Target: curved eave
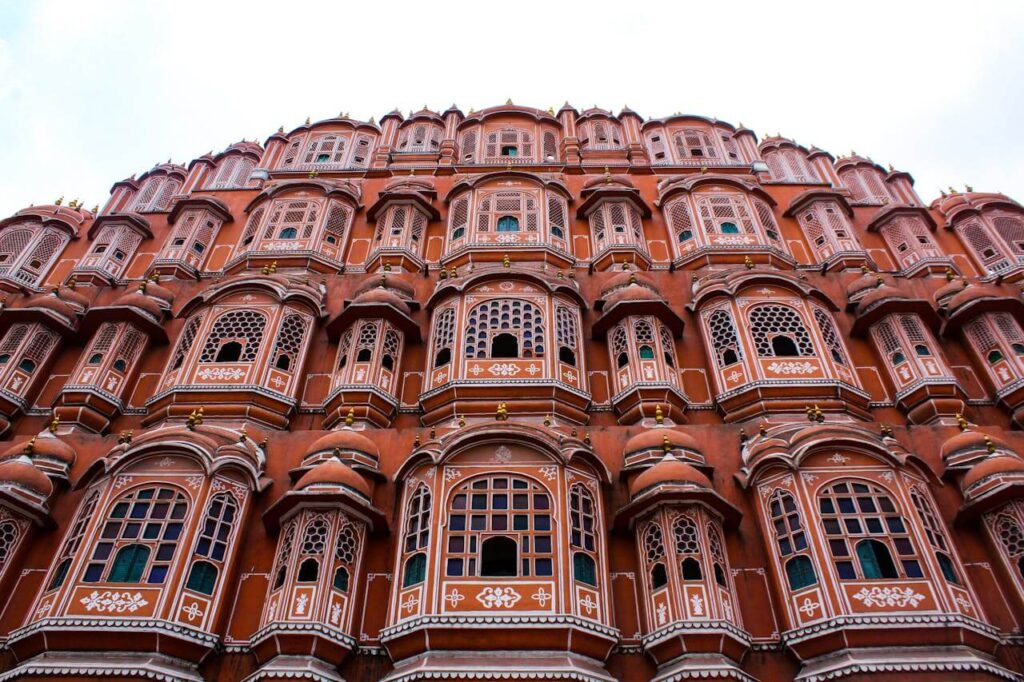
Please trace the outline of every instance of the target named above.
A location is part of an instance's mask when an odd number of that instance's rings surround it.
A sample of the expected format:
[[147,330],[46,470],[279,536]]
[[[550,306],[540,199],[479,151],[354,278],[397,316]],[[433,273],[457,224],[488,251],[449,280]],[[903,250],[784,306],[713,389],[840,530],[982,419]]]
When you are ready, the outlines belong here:
[[280,528],[281,521],[299,506],[309,506],[315,508],[341,508],[366,522],[373,533],[385,533],[389,530],[386,516],[375,507],[370,500],[346,489],[326,491],[304,490],[299,491],[291,490],[287,492],[270,506],[263,515],[263,521],[269,532],[276,534]]
[[243,210],[248,214],[259,205],[283,193],[293,190],[302,189],[313,190],[328,198],[340,198],[349,201],[355,210],[361,208],[361,193],[357,186],[348,183],[337,185],[327,181],[310,179],[280,180],[266,187],[249,202]]
[[376,303],[352,303],[346,306],[337,316],[327,323],[326,328],[329,340],[335,341],[344,330],[357,321],[363,319],[382,318],[394,324],[402,330],[405,335],[406,341],[417,343],[421,341],[420,327],[413,319],[403,312],[388,304]]
[[142,310],[133,306],[121,305],[111,305],[91,308],[86,312],[79,327],[79,335],[84,340],[88,340],[101,325],[106,322],[128,322],[140,329],[154,342],[164,344],[168,342],[167,332],[160,320],[155,319]]
[[444,197],[443,201],[448,204],[458,194],[491,181],[503,178],[517,178],[536,183],[547,189],[552,189],[561,193],[570,204],[574,200],[574,196],[563,182],[526,171],[512,170],[503,170],[487,173],[483,173],[477,176],[464,179],[454,184]]
[[168,215],[168,224],[173,225],[184,210],[192,208],[204,209],[210,212],[218,219],[225,223],[233,221],[233,216],[228,206],[221,200],[211,196],[197,195],[191,195],[178,201],[173,205]]
[[675,114],[670,116],[645,121],[641,128],[643,130],[651,126],[666,125],[677,122],[688,121],[699,121],[714,127],[723,127],[731,131],[736,131],[736,127],[725,121],[700,115],[692,114]]
[[471,113],[459,124],[458,130],[474,123],[478,124],[496,116],[520,116],[529,118],[538,123],[549,123],[561,129],[561,123],[557,117],[542,110],[533,108],[507,104],[488,108]]
[[664,505],[701,503],[721,514],[725,528],[735,528],[742,517],[742,512],[714,490],[689,484],[666,482],[654,486],[638,495],[616,513],[615,526],[623,530],[631,528],[636,521],[656,509]]
[[130,213],[118,213],[102,215],[95,219],[88,230],[87,237],[93,240],[100,229],[108,224],[127,224],[142,235],[145,239],[153,239],[153,234],[148,221],[144,217],[137,213]]
[[626,317],[632,315],[653,315],[668,327],[676,338],[680,338],[684,328],[684,320],[663,300],[650,299],[652,300],[629,300],[619,301],[604,309],[602,315],[594,324],[592,328],[592,336],[595,340],[604,338],[610,328]]
[[437,304],[451,296],[460,294],[479,284],[491,281],[502,281],[513,280],[526,281],[539,285],[548,293],[566,295],[573,299],[583,310],[587,310],[587,302],[580,292],[567,284],[559,284],[533,272],[513,269],[499,268],[487,271],[479,271],[474,274],[454,280],[450,279],[442,281],[428,299],[424,307],[427,311],[433,309]]
[[980,215],[987,211],[997,209],[1005,209],[1024,214],[1024,208],[1018,203],[1007,197],[1001,196],[987,196],[979,199],[970,199],[967,203],[957,204],[946,210],[940,207],[946,219],[947,227],[952,228],[956,222],[973,215]]
[[39,323],[56,332],[66,338],[75,335],[80,316],[70,320],[45,308],[4,308],[0,313],[0,335],[6,332],[13,323]]
[[[301,125],[284,135],[286,141],[291,141],[292,137],[299,133],[304,133],[316,130],[325,127],[334,128],[340,132],[342,128],[348,131],[357,131],[361,130],[373,133],[379,136],[381,134],[381,130],[379,126],[366,122],[358,121],[348,118],[331,118]],[[277,133],[279,136],[283,133]]]
[[396,190],[390,191],[386,190],[381,193],[376,201],[367,209],[366,215],[368,222],[376,222],[379,215],[388,205],[395,203],[411,203],[428,216],[430,221],[440,221],[440,213],[420,192]]
[[774,285],[789,289],[800,298],[814,298],[832,311],[838,311],[839,307],[823,292],[803,281],[779,271],[757,270],[741,270],[734,270],[723,277],[700,283],[694,293],[692,302],[687,306],[690,310],[698,310],[709,300],[717,296],[735,297],[742,289],[759,284]]
[[965,501],[958,512],[956,518],[958,523],[976,520],[988,512],[995,510],[1012,501],[1024,499],[1024,479],[1016,478],[978,497],[971,495],[969,490],[965,495]]
[[875,303],[865,310],[858,309],[852,327],[852,333],[858,335],[864,335],[873,324],[887,315],[899,313],[913,313],[919,315],[921,319],[934,332],[938,332],[941,324],[941,319],[932,304],[925,299],[889,298]]
[[987,297],[973,300],[960,306],[954,311],[947,311],[947,319],[942,323],[941,334],[945,335],[955,333],[965,324],[979,315],[991,312],[1003,312],[1010,313],[1019,322],[1024,322],[1024,303],[1021,299],[1010,296],[1001,296],[999,297]]
[[19,515],[28,519],[36,525],[45,528],[52,528],[56,526],[45,503],[34,503],[14,493],[6,486],[0,486],[0,507],[9,507]]
[[742,179],[738,176],[714,173],[710,174],[705,173],[697,175],[688,175],[671,177],[659,183],[658,190],[658,199],[654,204],[659,207],[678,193],[690,193],[705,185],[729,185],[746,193],[753,195],[762,200],[772,207],[777,206],[777,201],[760,186]]
[[177,313],[177,317],[189,315],[200,307],[212,304],[229,295],[246,291],[258,291],[270,295],[280,303],[284,303],[297,300],[302,301],[317,318],[322,318],[326,312],[323,305],[323,294],[313,288],[273,279],[269,276],[252,273],[245,273],[197,294],[183,304]]
[[10,225],[29,219],[36,219],[44,226],[52,225],[69,234],[73,240],[79,237],[79,229],[87,220],[95,218],[91,212],[70,209],[60,206],[39,206],[23,209],[0,221],[0,231]]
[[839,204],[848,218],[852,218],[854,214],[852,208],[844,195],[831,189],[825,189],[811,189],[803,192],[794,197],[782,216],[788,218],[793,218],[796,213],[812,202],[820,200],[831,201]]
[[606,201],[620,200],[629,202],[640,212],[643,219],[649,219],[653,213],[642,199],[638,190],[615,185],[605,187],[597,187],[585,190],[582,194],[587,196],[577,209],[576,214],[577,219],[586,218],[589,213]]
[[937,224],[930,211],[923,207],[918,206],[896,205],[890,205],[883,208],[875,213],[869,222],[866,229],[870,232],[876,232],[890,220],[894,217],[902,215],[907,215],[920,217],[924,219],[929,229],[933,231],[937,228]]

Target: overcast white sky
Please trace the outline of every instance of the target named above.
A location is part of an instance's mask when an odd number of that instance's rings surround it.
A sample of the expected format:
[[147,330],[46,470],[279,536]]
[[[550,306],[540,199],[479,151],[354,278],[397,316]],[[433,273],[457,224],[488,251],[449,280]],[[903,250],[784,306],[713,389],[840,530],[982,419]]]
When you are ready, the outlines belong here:
[[249,2],[0,0],[0,218],[32,203],[48,203],[60,195],[102,205],[113,182],[168,158],[181,163],[242,138],[264,140],[272,131],[348,111],[359,119],[424,106],[442,110],[454,102],[465,111],[504,102],[557,108],[566,100],[581,109],[595,104],[618,111],[625,103],[647,118],[679,111],[709,115],[753,128],[760,136],[777,132],[840,154],[853,150],[914,174],[921,197],[930,202],[940,186],[973,184],[977,190],[1001,190],[1024,202],[1024,2],[754,2],[511,2]]

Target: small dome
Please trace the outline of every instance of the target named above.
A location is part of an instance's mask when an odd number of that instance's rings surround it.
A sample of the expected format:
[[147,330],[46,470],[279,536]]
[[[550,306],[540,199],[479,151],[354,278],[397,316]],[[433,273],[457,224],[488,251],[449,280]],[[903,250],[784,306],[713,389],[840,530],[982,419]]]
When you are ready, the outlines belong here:
[[89,303],[89,298],[69,286],[60,286],[58,293],[59,297],[82,309],[88,307]]
[[865,268],[862,275],[851,283],[847,288],[847,296],[850,301],[870,290],[878,287],[878,281],[881,276],[877,273],[872,272]]
[[[76,451],[69,445],[48,432],[44,432],[32,441],[31,458],[51,459],[65,464],[70,467],[76,460]],[[27,442],[12,446],[0,456],[0,462],[26,454]]]
[[966,281],[962,278],[953,278],[937,290],[934,297],[935,302],[940,305],[948,304],[948,299],[962,291],[967,287]]
[[341,487],[357,493],[368,501],[371,497],[372,491],[365,479],[336,457],[331,457],[312,468],[299,479],[295,486],[296,490],[305,490],[311,488],[322,488]]
[[152,297],[137,291],[133,291],[122,296],[115,301],[113,306],[124,307],[132,307],[138,309],[159,320],[163,314],[163,310],[157,301]]
[[52,293],[40,294],[29,299],[24,308],[40,308],[50,310],[67,319],[73,319],[78,312],[77,308],[54,292]]
[[149,296],[165,302],[168,306],[173,302],[174,296],[173,292],[156,281],[149,280],[146,287],[145,294]]
[[884,284],[869,291],[860,298],[859,305],[861,309],[866,309],[876,304],[886,300],[905,298],[905,295],[898,289],[888,284]]
[[947,462],[959,453],[976,452],[988,452],[991,444],[992,452],[1013,452],[1012,448],[1003,440],[978,431],[967,429],[946,440],[941,449],[942,460]]
[[671,450],[680,449],[700,453],[701,451],[695,439],[688,435],[672,428],[651,428],[643,431],[629,439],[625,445],[624,452],[627,456],[637,452],[652,450],[663,450],[667,439]]
[[981,481],[989,477],[997,475],[1024,475],[1024,460],[1012,455],[995,455],[982,460],[969,470],[962,480],[961,487],[965,492]]
[[358,452],[379,460],[380,453],[376,445],[367,437],[351,429],[342,429],[332,432],[316,440],[306,451],[304,459],[319,453],[332,452],[337,449],[343,452]]
[[372,303],[389,305],[406,314],[410,313],[409,305],[394,291],[385,287],[376,287],[363,292],[357,295],[352,302],[354,304],[368,304]]
[[961,291],[950,298],[947,305],[949,310],[952,312],[972,302],[982,299],[993,299],[1006,298],[1007,294],[994,285],[984,284],[979,285],[965,286]]
[[0,484],[12,484],[19,487],[26,488],[44,497],[48,498],[53,491],[53,485],[47,476],[34,466],[29,456],[22,455],[0,462]]
[[635,498],[648,489],[661,484],[675,484],[692,485],[697,487],[710,489],[712,485],[709,479],[693,466],[678,459],[669,454],[653,466],[639,474],[629,485],[629,491],[631,499]]
[[602,298],[607,298],[616,291],[632,287],[644,291],[648,291],[647,297],[655,296],[660,297],[657,289],[653,283],[646,277],[632,271],[620,271],[608,279],[602,291]]

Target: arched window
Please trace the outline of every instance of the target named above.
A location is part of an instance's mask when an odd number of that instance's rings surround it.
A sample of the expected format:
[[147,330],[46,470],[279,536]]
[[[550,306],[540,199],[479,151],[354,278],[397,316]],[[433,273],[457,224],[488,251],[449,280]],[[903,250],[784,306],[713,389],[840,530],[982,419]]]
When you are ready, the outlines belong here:
[[193,345],[200,326],[202,322],[203,315],[196,315],[189,319],[182,332],[169,366],[170,370],[175,370],[180,368],[185,358],[191,349]]
[[[510,557],[518,559],[518,565],[502,575],[526,577],[530,576],[545,577],[554,575],[551,497],[544,488],[532,480],[512,475],[496,475],[471,480],[457,488],[450,501],[448,521],[446,575],[452,577],[485,575],[484,570],[504,570]],[[499,538],[505,541],[490,545],[494,540]]]
[[302,349],[309,323],[305,317],[297,314],[288,314],[282,323],[279,329],[273,353],[275,367],[287,371],[297,368],[300,350]]
[[1017,579],[1024,580],[1024,531],[1016,515],[1010,515],[1014,512],[1009,510],[999,514],[991,524],[992,530],[1012,569],[1016,571]]
[[822,490],[818,500],[821,522],[839,578],[844,580],[894,578],[898,577],[919,578],[923,575],[904,517],[886,492],[877,485],[864,481],[842,481]]
[[[545,343],[543,317],[539,308],[531,303],[520,299],[494,299],[477,305],[470,311],[466,336],[465,357],[470,358],[488,358],[495,347],[490,340],[500,335],[517,338],[517,355],[506,355],[501,357],[517,357],[530,358],[543,356]],[[503,345],[497,348],[507,349],[511,346]]]
[[555,308],[556,331],[556,337],[559,348],[559,361],[576,367],[577,357],[576,353],[578,337],[578,325],[576,316],[568,307],[559,305]]
[[[420,485],[410,499],[407,507],[406,528],[404,543],[404,552],[408,554],[426,549],[429,544],[431,495],[426,485]],[[422,553],[418,553],[407,559],[403,573],[403,588],[423,581],[425,577],[426,555]]]
[[689,205],[689,201],[687,197],[681,197],[668,206],[666,212],[669,217],[669,221],[676,236],[679,243],[684,243],[692,239],[694,235],[694,225]]
[[466,198],[459,198],[452,202],[451,208],[449,213],[450,217],[450,226],[449,233],[452,241],[465,238],[469,219],[469,200]]
[[99,492],[93,492],[86,500],[80,509],[62,545],[61,551],[57,559],[47,591],[52,591],[62,586],[68,574],[71,563],[81,544],[87,527],[92,518],[99,496]]
[[101,526],[83,577],[83,582],[136,583],[163,584],[173,560],[188,512],[188,504],[184,495],[175,488],[164,486],[139,487],[122,495],[111,505]]
[[513,216],[503,216],[498,219],[497,226],[497,232],[519,232],[519,219]]
[[777,489],[769,499],[768,505],[770,521],[772,525],[779,556],[784,559],[796,555],[795,560],[787,560],[785,566],[790,589],[797,590],[816,583],[817,581],[811,560],[806,554],[809,550],[806,534],[794,497],[790,493]]
[[597,520],[595,503],[592,494],[581,484],[574,484],[570,490],[569,499],[570,534],[570,545],[575,551],[573,555],[574,579],[592,586],[597,586],[596,568],[597,534]]
[[434,360],[432,366],[436,368],[446,365],[452,361],[452,348],[454,344],[455,324],[455,309],[447,308],[436,314],[433,335]]
[[276,562],[272,590],[276,590],[280,588],[284,585],[287,575],[294,546],[296,535],[298,531],[298,520],[293,518],[284,528]]
[[334,573],[332,579],[332,587],[342,592],[349,592],[350,576],[355,567],[360,545],[359,537],[351,523],[347,523],[340,528],[337,536],[335,546]]
[[699,539],[698,527],[694,521],[686,516],[680,516],[674,521],[672,529],[675,541],[676,558],[680,560],[680,574],[684,581],[702,580],[703,578],[700,558],[702,551]]
[[517,559],[517,553],[518,547],[516,541],[509,537],[503,536],[493,536],[481,541],[480,575],[484,577],[514,577],[518,574]]
[[508,333],[499,333],[492,340],[490,358],[519,358],[519,353],[518,340],[516,336]]
[[719,367],[724,368],[736,363],[743,357],[739,345],[736,330],[732,316],[727,309],[717,309],[708,318],[708,325],[714,351],[717,357]]
[[776,357],[809,356],[815,354],[811,339],[800,315],[793,309],[786,306],[770,304],[756,306],[749,313],[751,332],[757,352],[760,357]]
[[668,581],[666,568],[663,562],[664,556],[664,546],[661,528],[657,523],[651,523],[643,534],[643,549],[648,568],[648,573],[651,589],[656,590],[666,586]]
[[224,313],[215,321],[211,330],[206,339],[199,362],[253,362],[258,354],[266,323],[266,316],[258,312],[246,310]]
[[910,490],[910,497],[924,528],[926,536],[945,580],[953,584],[960,584],[960,579],[952,558],[949,544],[943,524],[929,498],[928,494],[916,486]]
[[830,315],[820,308],[814,307],[814,317],[833,361],[837,364],[845,366],[848,364],[844,347],[837,332]]
[[706,527],[711,554],[712,566],[715,581],[720,586],[724,588],[728,587],[726,572],[728,569],[728,564],[723,545],[720,532],[716,524],[709,522]]
[[222,493],[214,496],[209,501],[203,523],[199,528],[199,532],[194,552],[194,562],[188,577],[186,588],[205,594],[212,594],[219,571],[225,560],[233,529],[237,524],[238,505],[230,494]]
[[320,572],[320,564],[324,559],[324,555],[327,545],[330,526],[329,520],[321,515],[317,515],[308,522],[305,528],[299,548],[298,558],[299,564],[296,581],[302,583],[316,582],[319,578]]

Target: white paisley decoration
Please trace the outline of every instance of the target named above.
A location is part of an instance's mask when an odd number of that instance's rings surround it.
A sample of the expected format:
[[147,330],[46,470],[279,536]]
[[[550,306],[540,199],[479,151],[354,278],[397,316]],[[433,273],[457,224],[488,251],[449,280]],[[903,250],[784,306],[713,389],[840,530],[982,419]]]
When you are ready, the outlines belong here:
[[868,588],[864,587],[858,592],[852,595],[852,598],[861,601],[868,607],[883,606],[894,607],[892,606],[917,608],[920,602],[924,600],[925,596],[916,592],[912,588],[884,587],[876,587]]
[[132,594],[128,592],[105,591],[101,593],[97,591],[93,592],[80,600],[86,610],[113,613],[133,613],[149,604],[140,593]]
[[522,598],[513,588],[507,587],[485,587],[476,597],[479,602],[487,609],[498,608],[511,608]]
[[511,363],[497,363],[491,365],[488,369],[489,373],[495,376],[515,376],[520,372],[520,368],[518,366]]
[[793,362],[791,361],[781,362],[775,361],[766,368],[775,373],[787,375],[799,375],[815,373],[819,370],[816,365],[810,362]]
[[237,380],[245,377],[245,371],[239,368],[205,368],[196,374],[200,379],[207,380],[215,379],[216,380]]

